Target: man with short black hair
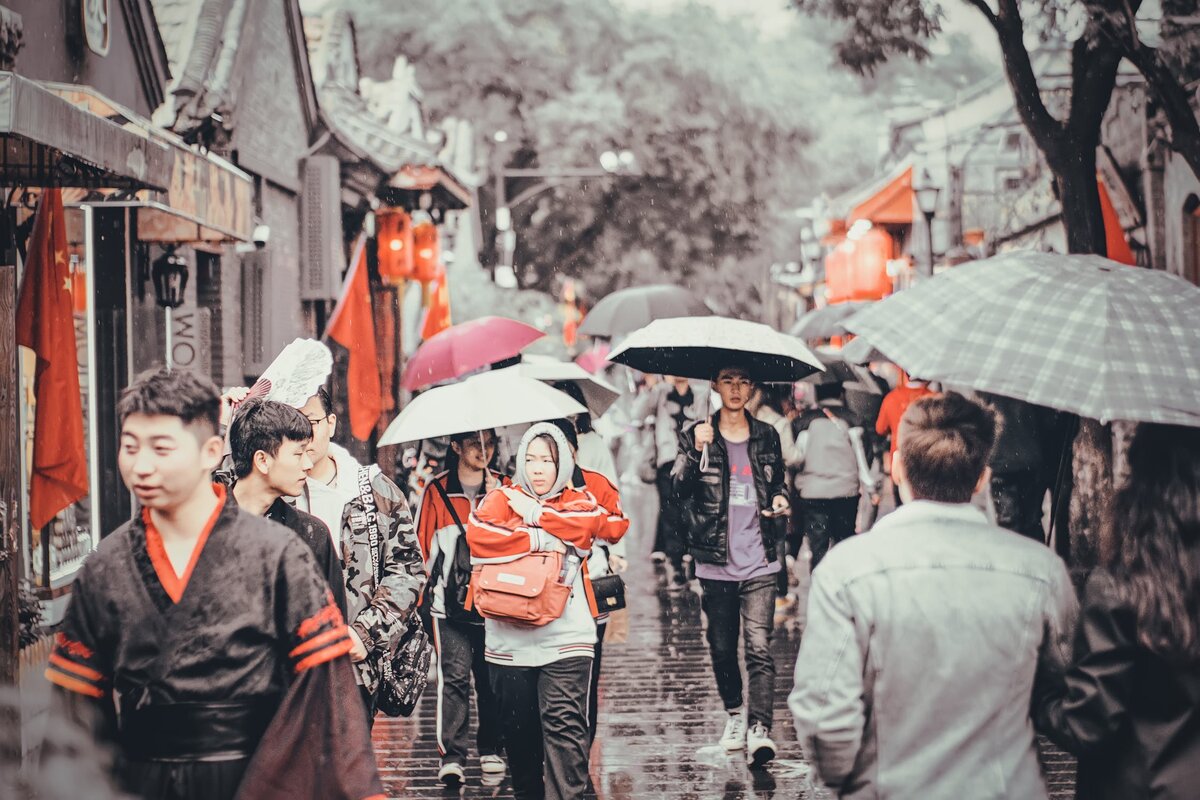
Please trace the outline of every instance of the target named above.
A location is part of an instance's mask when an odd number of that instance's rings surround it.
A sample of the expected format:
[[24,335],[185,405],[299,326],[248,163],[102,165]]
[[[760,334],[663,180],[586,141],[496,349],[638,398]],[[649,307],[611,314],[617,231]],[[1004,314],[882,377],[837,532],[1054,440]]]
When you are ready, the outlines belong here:
[[[728,752],[744,748],[752,767],[761,767],[775,756],[775,745],[770,736],[773,718],[775,665],[770,650],[773,634],[775,603],[784,552],[781,518],[790,508],[784,481],[785,466],[776,428],[756,419],[745,410],[754,387],[746,370],[732,365],[717,372],[713,385],[723,404],[715,422],[698,421],[685,427],[679,435],[679,451],[672,473],[675,495],[683,505],[687,546],[696,564],[696,576],[700,579],[703,608],[708,620],[706,633],[718,690],[727,715],[720,743]],[[739,631],[743,634],[746,669],[749,679],[749,709],[743,712],[743,683],[738,656]],[[707,464],[702,467],[704,449],[708,450]]]
[[345,588],[340,560],[335,551],[328,527],[318,518],[299,510],[282,498],[297,498],[303,491],[312,463],[307,451],[312,435],[312,427],[306,418],[295,408],[279,402],[254,400],[239,407],[228,430],[235,480],[232,486],[232,498],[243,510],[278,522],[296,533],[312,550],[320,571],[325,575],[340,609],[345,614]]
[[906,410],[899,427],[900,445],[891,466],[905,504],[870,530],[835,547],[813,573],[807,620],[789,701],[798,732],[818,776],[842,798],[1047,798],[1029,715],[1035,682],[1052,678],[1068,664],[1077,603],[1065,567],[1056,555],[1042,545],[991,524],[969,501],[989,478],[988,459],[996,438],[996,416],[988,407],[951,393],[918,399]]
[[116,743],[125,789],[146,800],[230,800],[234,797],[359,800],[383,795],[358,703],[340,701],[353,693],[353,673],[345,656],[352,645],[329,587],[314,565],[311,551],[283,526],[241,510],[210,477],[222,458],[222,440],[217,434],[220,401],[214,385],[187,372],[160,370],[142,375],[123,393],[118,408],[121,426],[119,470],[142,512],[99,543],[73,584],[70,605],[57,633],[46,676],[75,701],[95,703]]

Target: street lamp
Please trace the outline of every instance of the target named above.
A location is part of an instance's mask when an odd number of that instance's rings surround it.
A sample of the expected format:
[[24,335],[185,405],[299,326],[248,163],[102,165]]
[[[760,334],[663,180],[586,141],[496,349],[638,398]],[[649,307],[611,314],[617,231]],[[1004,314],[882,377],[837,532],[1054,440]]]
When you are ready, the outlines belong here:
[[918,207],[925,219],[928,253],[926,274],[932,276],[934,256],[933,249],[932,222],[935,216],[940,187],[933,183],[928,170],[922,170],[919,179],[913,186]]
[[174,247],[170,247],[151,264],[151,275],[157,304],[164,309],[165,321],[165,364],[168,370],[173,368],[173,310],[183,305],[188,276],[188,261],[182,256],[177,254]]

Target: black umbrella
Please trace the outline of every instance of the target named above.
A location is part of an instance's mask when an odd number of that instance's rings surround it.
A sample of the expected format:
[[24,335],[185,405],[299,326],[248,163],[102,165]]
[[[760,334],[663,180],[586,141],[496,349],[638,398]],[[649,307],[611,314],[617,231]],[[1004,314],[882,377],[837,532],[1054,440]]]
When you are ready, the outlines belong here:
[[598,302],[585,317],[578,330],[580,334],[596,337],[617,338],[643,327],[657,319],[711,315],[710,309],[689,290],[675,285],[652,285],[632,287],[611,293]]

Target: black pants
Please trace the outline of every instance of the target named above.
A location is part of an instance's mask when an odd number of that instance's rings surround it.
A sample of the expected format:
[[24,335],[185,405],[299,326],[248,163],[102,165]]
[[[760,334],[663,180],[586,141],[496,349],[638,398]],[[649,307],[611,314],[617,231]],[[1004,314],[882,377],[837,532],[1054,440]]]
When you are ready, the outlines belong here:
[[812,556],[811,565],[814,569],[833,546],[855,534],[855,529],[860,495],[845,498],[811,499],[803,498],[799,501],[805,534],[808,538]]
[[708,621],[706,634],[718,690],[725,708],[731,710],[741,707],[743,700],[743,683],[738,658],[738,645],[740,634],[744,634],[744,656],[749,682],[748,724],[761,723],[769,730],[773,719],[775,667],[770,648],[773,636],[777,576],[773,574],[745,581],[700,580],[702,591],[702,606]]
[[681,505],[673,497],[671,473],[674,464],[666,464],[658,467],[656,475],[656,486],[659,497],[659,512],[654,549],[665,553],[676,570],[682,569],[682,559],[685,552],[685,545],[682,533],[682,516]]
[[1043,512],[1043,501],[1046,488],[1035,469],[992,475],[990,486],[998,525],[1040,542],[1045,542],[1046,538],[1042,520]]
[[473,674],[478,718],[476,745],[479,756],[497,754],[499,750],[498,708],[489,676],[489,667],[484,656],[484,626],[434,618],[433,623],[438,656],[439,678],[437,712],[438,745],[444,763],[454,762],[464,764],[468,754],[471,683]]
[[372,730],[377,708],[377,693],[368,691],[365,686],[359,685],[360,694],[363,701],[367,722],[368,730]]
[[589,749],[587,708],[592,670],[592,658],[576,657],[562,660],[539,667],[520,667],[489,665],[491,678],[500,707],[501,728],[516,800],[580,800],[588,787],[588,765]]

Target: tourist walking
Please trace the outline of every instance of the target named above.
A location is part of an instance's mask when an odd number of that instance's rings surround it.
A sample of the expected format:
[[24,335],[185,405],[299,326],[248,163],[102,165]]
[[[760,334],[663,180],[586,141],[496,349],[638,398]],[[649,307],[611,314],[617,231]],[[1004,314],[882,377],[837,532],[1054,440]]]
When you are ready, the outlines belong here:
[[[501,711],[501,725],[516,799],[574,800],[583,796],[588,784],[588,721],[587,708],[596,635],[596,610],[584,559],[607,528],[607,516],[587,490],[570,485],[575,466],[567,437],[553,424],[537,423],[524,434],[518,447],[513,486],[493,489],[471,516],[467,532],[473,562],[481,571],[472,582],[473,601],[485,617],[486,656]],[[502,601],[505,597],[524,610],[535,604],[546,613],[532,623]],[[513,590],[518,572],[530,586],[535,575],[542,592],[532,599],[524,589]],[[495,584],[487,580],[488,566],[501,565]],[[489,611],[484,602],[493,597],[502,597]]]
[[383,795],[346,655],[353,646],[342,617],[308,547],[282,525],[239,509],[210,477],[222,459],[223,441],[217,434],[220,402],[215,386],[189,372],[160,370],[142,375],[122,395],[117,408],[121,427],[119,466],[123,481],[141,505],[141,513],[100,542],[75,580],[70,603],[55,640],[46,676],[78,703],[87,703],[106,724],[96,727],[103,737],[114,736],[124,788],[145,800],[230,800],[234,797],[362,800]]
[[1092,572],[1084,589],[1072,668],[1035,702],[1038,728],[1063,747],[1079,757],[1077,797],[1089,800],[1148,797],[1164,800],[1194,798],[1200,785],[1200,561],[1200,428],[1141,424],[1128,450],[1129,478],[1115,496],[1103,543],[1103,565]]
[[961,800],[965,798],[1048,798],[1029,715],[1036,680],[1063,671],[1077,606],[1065,566],[1047,547],[988,523],[983,513],[970,505],[971,495],[988,481],[987,461],[996,436],[996,414],[986,407],[953,393],[913,402],[900,422],[901,445],[892,464],[905,504],[865,533],[836,546],[813,573],[805,628],[789,701],[798,733],[818,777],[840,797],[859,799],[886,797]]
[[309,453],[313,466],[296,506],[320,519],[329,527],[342,562],[346,585],[347,618],[353,646],[351,654],[368,719],[373,720],[381,672],[380,663],[403,633],[408,616],[414,613],[427,576],[408,505],[403,493],[376,465],[363,466],[344,448],[331,441],[338,424],[328,392],[322,387],[299,409],[313,427]]
[[683,562],[686,552],[684,522],[680,505],[674,493],[671,476],[679,450],[679,433],[687,424],[706,418],[709,405],[708,391],[692,385],[686,378],[667,376],[664,381],[651,388],[650,395],[654,418],[652,456],[655,467],[655,484],[659,499],[659,510],[653,551],[656,557],[668,561],[673,569],[670,578],[671,586],[676,589],[683,587],[689,579]]
[[425,598],[432,621],[433,635],[438,657],[438,677],[436,715],[437,744],[442,761],[437,778],[450,787],[462,783],[468,753],[472,676],[474,680],[477,727],[475,742],[481,770],[485,775],[501,775],[507,770],[500,752],[499,713],[485,658],[484,619],[474,610],[466,607],[471,573],[470,553],[466,535],[466,522],[486,493],[507,480],[489,467],[495,455],[497,438],[493,430],[451,435],[445,471],[433,477],[424,487],[419,503],[416,524],[418,538],[430,577]]
[[[679,436],[678,454],[672,474],[675,497],[686,509],[686,538],[702,591],[702,606],[708,620],[707,635],[717,686],[726,714],[720,744],[730,751],[744,748],[752,766],[761,766],[776,756],[772,737],[775,666],[771,651],[778,574],[783,562],[781,519],[790,507],[784,482],[785,468],[776,429],[750,416],[745,407],[754,388],[745,369],[730,367],[718,371],[713,382],[722,404],[715,424],[701,420],[684,427]],[[738,657],[739,632],[744,640],[744,654],[749,681],[748,707],[744,708],[743,682]],[[708,463],[701,467],[706,446]]]

